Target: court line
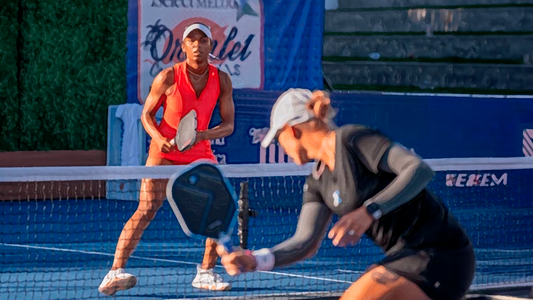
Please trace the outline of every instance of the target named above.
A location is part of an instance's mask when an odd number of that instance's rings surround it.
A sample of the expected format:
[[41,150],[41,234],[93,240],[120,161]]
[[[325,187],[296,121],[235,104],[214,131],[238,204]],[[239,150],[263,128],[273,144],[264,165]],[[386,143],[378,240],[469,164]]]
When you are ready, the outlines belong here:
[[[307,295],[314,296],[329,296],[334,297],[341,296],[343,293],[327,292],[294,292],[292,293],[278,293],[262,294],[258,294],[250,295],[251,299],[258,297],[263,297],[284,296],[303,296]],[[242,296],[216,296],[204,298],[178,298],[172,299],[174,298],[163,299],[166,300],[190,299],[208,299],[213,300],[236,299],[246,299],[247,295]]]
[[349,270],[337,269],[335,270],[339,272],[349,273],[358,274],[362,274],[366,272],[362,271],[357,271]]
[[349,281],[332,279],[319,277],[309,276],[292,274],[288,273],[277,272],[267,271],[258,271],[258,272],[270,274],[287,276],[292,277],[298,277],[302,278],[319,280],[326,281],[342,283],[347,283],[352,284],[353,282],[354,281]]
[[476,300],[474,299],[493,300],[528,300],[528,298],[521,298],[509,296],[493,295],[488,295],[474,294],[470,294],[472,295],[467,295],[465,299],[467,300],[469,299]]
[[[87,254],[97,255],[110,256],[114,257],[114,254],[100,252],[79,250],[73,249],[69,249],[50,247],[36,246],[17,244],[0,243],[0,246],[4,246],[35,249],[68,252]],[[257,271],[258,273],[262,273],[292,277],[296,277],[308,279],[312,279],[331,282],[346,283],[352,284],[354,282],[350,281],[341,280],[319,277],[293,274],[281,272],[265,271]],[[129,256],[132,258],[143,260],[177,263],[182,264],[191,265],[195,266],[199,264],[184,261],[155,258],[135,256]],[[216,265],[217,268],[222,268],[224,267]]]
[[511,282],[503,284],[490,284],[492,283],[484,284],[472,284],[470,288],[471,291],[481,290],[488,289],[486,290],[503,288],[516,287],[529,287],[533,286],[533,281],[520,281],[518,282]]

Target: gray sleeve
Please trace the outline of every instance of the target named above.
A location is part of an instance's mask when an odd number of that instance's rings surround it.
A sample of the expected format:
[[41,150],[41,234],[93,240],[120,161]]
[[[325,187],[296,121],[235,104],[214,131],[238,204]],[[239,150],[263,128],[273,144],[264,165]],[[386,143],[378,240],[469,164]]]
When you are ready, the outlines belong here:
[[397,175],[395,179],[386,187],[383,190],[367,201],[379,204],[383,215],[387,214],[413,199],[422,191],[433,177],[435,173],[430,167],[417,156],[398,144],[393,144],[384,154],[379,163],[379,170]]
[[275,263],[274,267],[277,267],[291,264],[316,254],[331,219],[332,213],[323,203],[315,202],[305,203],[302,207],[295,234],[289,239],[273,247],[271,250],[275,258]]

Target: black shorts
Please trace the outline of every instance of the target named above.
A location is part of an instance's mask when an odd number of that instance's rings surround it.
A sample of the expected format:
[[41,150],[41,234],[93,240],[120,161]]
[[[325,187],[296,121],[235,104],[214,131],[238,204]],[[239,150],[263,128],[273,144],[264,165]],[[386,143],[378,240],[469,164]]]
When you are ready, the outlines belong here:
[[471,243],[466,244],[468,245],[458,248],[447,249],[429,248],[415,249],[403,248],[388,256],[378,264],[383,266],[388,270],[413,282],[417,285],[433,300],[458,300],[462,299],[468,290],[473,280],[476,266],[475,254]]

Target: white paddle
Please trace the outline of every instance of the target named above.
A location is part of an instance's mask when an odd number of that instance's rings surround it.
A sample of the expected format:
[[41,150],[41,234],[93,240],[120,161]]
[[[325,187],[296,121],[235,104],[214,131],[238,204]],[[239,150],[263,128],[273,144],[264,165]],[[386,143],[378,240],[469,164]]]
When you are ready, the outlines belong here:
[[178,131],[177,129],[176,137],[170,141],[170,142],[173,147],[175,144],[180,152],[184,152],[190,149],[194,144],[196,139],[197,129],[197,115],[195,111],[196,110],[192,110],[182,118],[178,126]]

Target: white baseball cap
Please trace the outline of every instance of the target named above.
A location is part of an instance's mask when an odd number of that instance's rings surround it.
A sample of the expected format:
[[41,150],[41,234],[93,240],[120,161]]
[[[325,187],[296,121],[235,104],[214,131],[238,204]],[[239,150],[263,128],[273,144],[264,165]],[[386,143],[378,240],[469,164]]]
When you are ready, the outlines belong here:
[[270,128],[261,144],[264,148],[268,147],[271,142],[278,134],[281,129],[286,125],[294,126],[294,125],[303,123],[313,118],[312,112],[307,108],[307,104],[312,96],[312,91],[305,89],[289,89],[278,98],[272,109],[271,116]]
[[192,31],[197,29],[201,31],[210,39],[212,39],[212,35],[209,27],[201,23],[194,23],[185,28],[182,40],[186,40],[185,39]]

